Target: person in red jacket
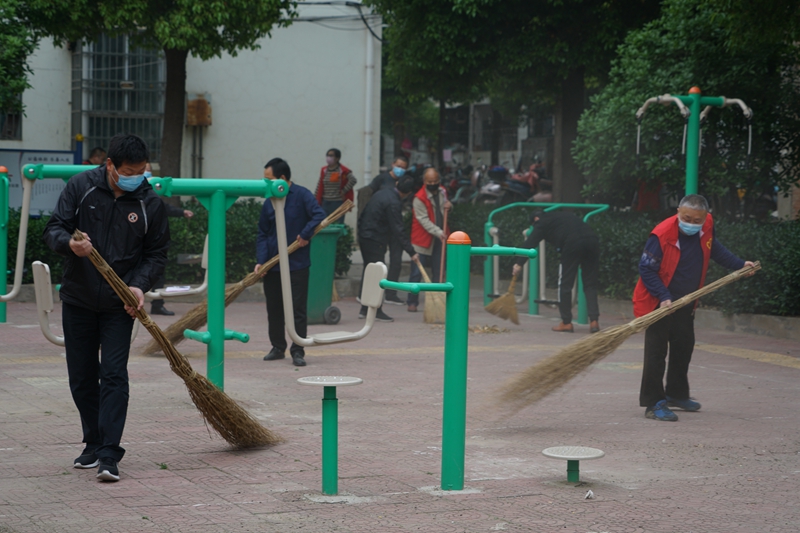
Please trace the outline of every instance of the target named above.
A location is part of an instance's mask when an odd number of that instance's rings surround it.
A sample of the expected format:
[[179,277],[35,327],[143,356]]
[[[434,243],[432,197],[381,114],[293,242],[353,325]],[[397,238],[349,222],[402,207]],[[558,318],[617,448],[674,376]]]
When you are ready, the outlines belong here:
[[[714,238],[714,225],[706,199],[699,195],[688,195],[682,199],[675,215],[663,221],[654,228],[645,246],[639,265],[640,278],[633,294],[634,316],[640,317],[658,308],[670,306],[672,302],[698,289],[704,285],[710,258],[730,271],[753,265],[751,261],[744,261],[728,250]],[[646,408],[645,417],[663,421],[677,421],[679,417],[669,408],[677,408],[687,411],[698,411],[702,405],[690,397],[688,371],[695,342],[694,327],[694,313],[696,305],[687,305],[650,326],[645,333],[644,362],[639,401],[641,406]],[[663,382],[666,369],[666,389]],[[669,365],[667,369],[666,360],[669,353]]]
[[[326,166],[321,167],[319,180],[316,192],[316,200],[328,216],[332,213],[347,200],[354,200],[353,189],[357,181],[351,170],[345,166],[340,164],[341,151],[335,148],[330,148],[326,154]],[[333,223],[341,223],[344,217],[340,217]]]
[[[416,251],[423,266],[432,268],[432,281],[438,282],[440,278],[441,254],[449,230],[444,225],[444,212],[452,207],[447,198],[445,190],[441,185],[439,172],[434,168],[428,168],[423,175],[423,187],[416,193],[412,202],[413,212],[411,235],[411,243]],[[419,300],[419,294],[409,293],[407,298],[408,312],[417,312]],[[421,273],[415,262],[411,262],[409,281],[413,283],[421,280]]]

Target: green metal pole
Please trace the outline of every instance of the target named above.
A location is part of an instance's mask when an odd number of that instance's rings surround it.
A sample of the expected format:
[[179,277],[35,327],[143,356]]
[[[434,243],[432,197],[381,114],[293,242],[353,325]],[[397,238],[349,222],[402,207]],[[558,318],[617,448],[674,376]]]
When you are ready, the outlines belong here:
[[689,92],[690,103],[688,106],[691,112],[688,121],[688,126],[686,146],[686,195],[693,194],[697,194],[698,190],[699,148],[699,135],[701,106],[700,102],[701,94],[700,88],[696,87],[692,87]]
[[324,397],[322,401],[322,493],[328,495],[336,495],[338,491],[338,403],[335,386],[324,386]]
[[207,329],[210,335],[210,340],[207,347],[207,379],[224,391],[224,342],[225,294],[225,260],[226,252],[225,248],[226,228],[226,196],[224,190],[216,190],[210,195],[208,231],[209,239],[208,274],[208,322]]
[[579,460],[567,460],[567,476],[568,482],[579,482]]
[[450,236],[447,245],[447,281],[453,285],[453,290],[447,294],[446,305],[444,360],[443,417],[441,481],[441,490],[462,490],[464,485],[467,379],[468,330],[469,312],[469,272],[471,241],[467,235],[459,231]]
[[539,248],[537,245],[537,257],[529,259],[529,275],[528,292],[529,314],[532,315],[539,315],[539,304],[535,301],[539,299],[539,288],[540,266],[540,259],[538,255]]
[[[483,294],[484,306],[488,305],[493,300],[490,296],[494,291],[493,285],[494,273],[493,258],[488,255],[484,261],[484,287]],[[484,229],[484,239],[485,245],[490,247],[493,246],[493,240],[490,231],[492,227],[495,227],[491,221],[485,224]]]
[[[3,294],[7,294],[7,284],[8,266],[7,262],[8,256],[8,233],[9,211],[9,188],[8,171],[6,167],[0,165],[0,280],[2,280],[0,287]],[[6,323],[7,319],[7,302],[0,302],[0,323]]]

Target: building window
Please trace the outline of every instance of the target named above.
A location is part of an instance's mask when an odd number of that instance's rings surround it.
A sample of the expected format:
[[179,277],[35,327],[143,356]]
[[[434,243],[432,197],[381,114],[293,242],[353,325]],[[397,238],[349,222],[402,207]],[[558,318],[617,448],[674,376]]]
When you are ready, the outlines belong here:
[[73,65],[73,134],[82,133],[85,138],[86,151],[98,146],[107,149],[110,139],[118,133],[133,133],[143,138],[150,148],[151,160],[158,161],[160,156],[164,106],[165,74],[165,62],[160,51],[132,46],[127,36],[111,37],[104,35],[94,43],[87,45],[74,53]]
[[19,111],[8,111],[0,113],[0,140],[22,140],[22,113]]

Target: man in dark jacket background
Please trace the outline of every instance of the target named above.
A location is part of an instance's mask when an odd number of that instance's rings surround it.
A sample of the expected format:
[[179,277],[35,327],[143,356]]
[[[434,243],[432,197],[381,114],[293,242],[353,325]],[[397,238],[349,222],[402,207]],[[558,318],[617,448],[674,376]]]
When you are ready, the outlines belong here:
[[[398,181],[397,187],[381,189],[374,194],[358,219],[358,228],[359,244],[363,261],[362,277],[359,292],[360,298],[366,267],[369,263],[384,261],[387,246],[395,239],[401,247],[401,253],[404,249],[414,259],[419,257],[405,232],[402,215],[402,200],[414,192],[414,178],[406,178]],[[393,318],[385,314],[381,306],[376,315],[376,320],[391,322]],[[358,318],[366,318],[367,307],[362,305]]]
[[[560,254],[559,277],[559,307],[562,323],[551,329],[557,332],[573,332],[572,317],[572,288],[580,266],[582,274],[583,288],[586,299],[591,334],[599,331],[599,313],[598,296],[599,274],[599,240],[591,227],[575,215],[566,211],[557,210],[548,212],[536,211],[531,214],[530,219],[533,225],[533,230],[522,246],[528,248],[536,248],[542,239],[554,246]],[[518,275],[528,258],[517,258],[512,271]]]
[[[60,292],[67,367],[71,392],[81,418],[85,448],[73,467],[88,469],[99,465],[97,477],[105,481],[119,481],[118,463],[126,452],[120,445],[126,418],[129,394],[127,364],[135,309],[125,306],[88,258],[93,246],[129,287],[138,300],[140,310],[144,303],[144,293],[151,289],[164,270],[170,238],[166,214],[161,200],[144,178],[145,166],[149,157],[146,143],[138,136],[120,134],[111,139],[105,165],[76,175],[69,180],[44,231],[44,240],[51,249],[65,257],[63,276]],[[87,240],[77,241],[71,237],[75,229],[81,230]]]

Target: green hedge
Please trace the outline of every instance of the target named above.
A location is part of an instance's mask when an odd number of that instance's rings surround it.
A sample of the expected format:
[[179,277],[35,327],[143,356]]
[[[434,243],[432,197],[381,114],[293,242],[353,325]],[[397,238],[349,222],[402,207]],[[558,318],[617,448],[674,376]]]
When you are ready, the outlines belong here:
[[[226,282],[232,283],[238,281],[251,272],[255,262],[257,227],[262,203],[252,198],[234,203],[227,212],[226,221]],[[208,211],[194,200],[184,203],[183,207],[194,212],[193,218],[169,218],[172,243],[169,250],[166,271],[167,284],[201,284],[204,274],[200,264],[181,265],[176,262],[178,254],[201,254],[208,225]],[[63,265],[62,257],[50,250],[41,237],[49,216],[41,216],[29,220],[28,235],[25,258],[26,271],[22,283],[33,283],[30,263],[37,259],[50,265],[52,282],[60,284]],[[350,232],[340,238],[337,249],[336,274],[346,273],[350,265],[349,253],[352,247],[352,236]],[[13,270],[16,254],[20,214],[18,210],[10,212],[9,231],[9,270]],[[9,282],[13,281],[13,276],[8,277]]]
[[[761,223],[753,221],[737,222],[718,220],[716,224],[716,236],[722,244],[743,259],[761,261],[763,269],[752,278],[734,283],[713,293],[702,300],[703,305],[718,308],[727,314],[740,313],[752,313],[788,316],[800,316],[800,249],[800,221]],[[662,218],[651,215],[631,212],[605,212],[592,217],[589,222],[599,236],[601,245],[600,272],[601,293],[610,298],[630,299],[638,277],[638,263],[645,242],[651,230]],[[451,217],[451,229],[468,232],[474,245],[483,245],[483,227],[493,207],[455,204]],[[500,230],[500,244],[507,246],[517,246],[523,242],[522,230],[529,226],[528,217],[531,208],[518,208],[499,213],[493,221]],[[547,285],[553,288],[557,282],[557,259],[551,254],[547,263]],[[712,262],[707,278],[711,281],[724,276],[728,271]],[[501,258],[501,277],[509,278],[512,258]],[[474,274],[483,274],[483,258],[472,258],[471,269]]]

